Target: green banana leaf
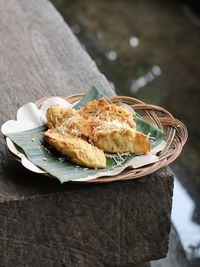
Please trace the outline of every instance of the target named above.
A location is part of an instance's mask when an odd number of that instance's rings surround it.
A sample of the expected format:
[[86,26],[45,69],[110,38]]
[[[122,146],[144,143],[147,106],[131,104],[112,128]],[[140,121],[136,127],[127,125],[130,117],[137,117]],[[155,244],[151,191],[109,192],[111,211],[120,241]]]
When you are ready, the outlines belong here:
[[[59,153],[52,149],[48,144],[44,142],[43,137],[43,133],[46,129],[46,126],[42,126],[30,130],[17,133],[6,134],[14,143],[18,148],[20,148],[30,161],[53,176],[59,179],[61,183],[81,178],[84,178],[96,174],[100,171],[105,172],[118,166],[126,164],[134,155],[127,155],[119,156],[117,155],[113,158],[107,156],[107,164],[106,168],[102,170],[86,168],[80,166],[70,162],[66,158],[62,157]],[[164,138],[165,134],[161,131],[150,124],[146,122],[142,119],[136,116],[135,118],[137,125],[137,130],[146,134],[150,135],[152,139],[152,143],[153,147],[161,142]],[[73,107],[76,109],[83,107],[88,101],[96,99],[103,97],[110,101],[105,95],[94,86],[93,86],[84,98],[78,103]]]

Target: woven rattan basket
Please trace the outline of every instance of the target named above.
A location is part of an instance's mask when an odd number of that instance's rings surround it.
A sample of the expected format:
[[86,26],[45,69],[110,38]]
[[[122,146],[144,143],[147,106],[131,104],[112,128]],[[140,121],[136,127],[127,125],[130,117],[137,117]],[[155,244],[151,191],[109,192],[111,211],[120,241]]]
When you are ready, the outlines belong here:
[[[146,166],[135,169],[126,169],[121,173],[115,176],[109,177],[101,177],[94,180],[89,180],[84,183],[103,183],[117,181],[128,180],[138,178],[150,174],[163,167],[168,165],[176,159],[179,155],[182,150],[183,146],[186,142],[188,135],[187,129],[183,123],[172,116],[168,111],[161,107],[154,105],[147,104],[137,99],[131,97],[121,96],[113,96],[109,98],[113,101],[112,102],[118,105],[124,103],[129,105],[135,111],[138,116],[141,116],[141,112],[145,115],[145,119],[150,120],[154,124],[160,129],[164,131],[166,135],[165,137],[166,145],[165,149],[158,154],[159,159],[158,162],[150,164]],[[79,94],[66,97],[62,97],[66,100],[71,103],[73,103],[83,98],[84,94]],[[36,102],[36,104],[39,108],[43,102],[49,98],[43,98]]]

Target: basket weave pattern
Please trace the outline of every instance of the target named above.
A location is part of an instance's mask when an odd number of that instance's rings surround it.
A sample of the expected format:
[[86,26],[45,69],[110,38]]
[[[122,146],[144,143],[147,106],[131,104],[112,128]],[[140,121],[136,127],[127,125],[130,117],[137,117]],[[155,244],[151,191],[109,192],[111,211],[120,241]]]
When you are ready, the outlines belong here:
[[[121,173],[115,176],[109,177],[101,177],[94,180],[86,181],[86,183],[101,183],[117,181],[122,180],[128,180],[137,178],[142,177],[149,174],[154,172],[162,167],[167,166],[177,158],[181,152],[183,147],[186,142],[188,135],[187,129],[183,123],[177,119],[172,116],[168,111],[161,107],[154,105],[147,104],[137,99],[131,97],[121,96],[113,96],[109,98],[113,101],[112,102],[119,105],[123,103],[128,104],[136,113],[139,116],[138,112],[144,112],[147,119],[152,121],[157,127],[165,132],[165,137],[166,145],[165,149],[158,154],[159,160],[155,163],[150,164],[136,169],[126,169]],[[83,98],[84,94],[80,94],[67,97],[62,97],[66,100],[71,103],[73,103]],[[36,106],[40,107],[44,100],[49,98],[43,98],[36,102]]]

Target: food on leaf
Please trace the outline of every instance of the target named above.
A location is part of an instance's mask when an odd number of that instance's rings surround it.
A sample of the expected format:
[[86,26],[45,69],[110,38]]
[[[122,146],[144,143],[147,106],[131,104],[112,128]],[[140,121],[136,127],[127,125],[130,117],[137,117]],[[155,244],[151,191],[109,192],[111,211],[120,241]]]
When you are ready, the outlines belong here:
[[44,137],[47,142],[59,152],[63,155],[67,156],[73,162],[79,165],[88,167],[93,168],[105,168],[106,166],[106,158],[103,151],[78,137],[71,137],[73,136],[67,134],[63,135],[58,132],[55,130],[49,130],[44,133]]
[[136,124],[133,119],[133,113],[128,111],[122,107],[115,104],[111,104],[103,98],[98,99],[100,100],[96,100],[90,101],[88,102],[85,107],[81,108],[78,112],[80,114],[85,118],[93,117],[91,118],[97,118],[103,121],[110,121],[117,120],[120,122],[125,122],[131,126],[129,127],[136,128]]
[[130,127],[123,127],[123,123],[121,127],[119,127],[119,121],[117,127],[114,127],[114,123],[113,123],[112,127],[106,127],[103,129],[95,133],[92,139],[94,145],[101,149],[105,152],[112,153],[119,153],[130,152],[134,154],[143,154],[151,151],[151,144],[148,138],[145,134],[138,132]]
[[122,107],[117,105],[108,103],[103,97],[98,100],[94,100],[90,101],[82,108],[78,110],[67,108],[57,105],[51,106],[47,111],[47,126],[51,129],[44,133],[45,140],[63,155],[68,156],[71,161],[80,165],[92,168],[106,168],[106,160],[104,152],[113,153],[121,153],[128,152],[136,154],[143,154],[149,152],[151,149],[151,143],[148,137],[144,134],[136,131],[136,124],[133,117],[133,113],[126,110]]

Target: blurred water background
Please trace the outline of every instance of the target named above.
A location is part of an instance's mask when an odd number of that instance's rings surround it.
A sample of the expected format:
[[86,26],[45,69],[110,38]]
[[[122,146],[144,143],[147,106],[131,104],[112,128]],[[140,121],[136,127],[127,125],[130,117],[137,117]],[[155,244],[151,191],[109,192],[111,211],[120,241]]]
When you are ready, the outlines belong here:
[[[200,1],[193,1],[123,0],[103,0],[99,1],[85,0],[51,0],[55,6],[63,16],[81,43],[96,63],[101,72],[106,76],[114,90],[120,95],[126,95],[138,98],[148,103],[156,104],[165,108],[186,124],[189,132],[189,139],[181,155],[171,166],[176,176],[175,182],[172,219],[176,229],[175,234],[179,236],[183,248],[177,257],[182,257],[183,261],[175,264],[171,261],[156,261],[154,266],[176,266],[200,266],[200,140],[200,128],[198,124],[200,115]],[[170,246],[173,247],[174,238],[170,238]]]

